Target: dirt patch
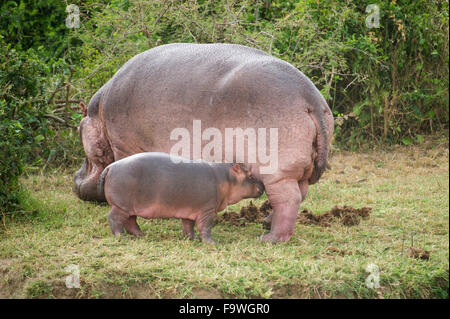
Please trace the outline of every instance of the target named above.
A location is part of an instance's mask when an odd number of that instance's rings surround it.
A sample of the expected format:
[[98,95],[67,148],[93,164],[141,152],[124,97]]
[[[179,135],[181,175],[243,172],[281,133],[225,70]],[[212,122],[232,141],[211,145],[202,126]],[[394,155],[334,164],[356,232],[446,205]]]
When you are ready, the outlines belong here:
[[[361,218],[368,218],[371,211],[371,207],[365,207],[358,209],[356,209],[350,206],[335,206],[330,211],[319,214],[315,214],[308,210],[304,210],[300,212],[297,218],[297,222],[304,225],[316,225],[324,227],[329,227],[332,222],[337,222],[347,226],[359,225]],[[267,199],[259,208],[251,201],[249,205],[242,207],[239,213],[230,211],[225,212],[216,219],[216,223],[221,223],[226,222],[234,226],[244,226],[248,223],[264,223],[265,218],[272,212],[272,207],[269,201]]]
[[147,283],[141,282],[134,283],[130,285],[121,285],[114,283],[107,282],[102,282],[94,287],[90,286],[85,287],[86,292],[83,298],[113,299],[155,299],[163,297],[172,298],[174,295],[169,295],[165,296],[163,292],[160,296],[151,284]]
[[266,200],[260,207],[260,212],[266,216],[268,216],[272,211],[272,206],[268,200]]
[[226,222],[234,226],[244,226],[248,223],[262,223],[264,219],[268,216],[271,210],[271,206],[269,201],[264,202],[261,207],[257,207],[251,200],[250,205],[242,207],[239,213],[231,211],[227,211],[217,217],[216,223],[221,223]]
[[[48,291],[42,288],[41,295],[32,295],[32,288],[35,288],[31,286],[27,290],[27,296],[30,298],[45,299],[49,298],[68,299],[77,299],[83,297],[83,293],[80,289],[74,288],[70,289],[66,286],[65,282],[59,281],[52,281],[47,283]],[[42,282],[39,286],[45,286]]]
[[0,258],[0,299],[15,298],[24,298],[21,294],[24,285],[24,281],[21,276],[19,271],[11,271],[11,266],[20,262],[16,259],[10,258]]
[[196,299],[222,299],[223,297],[221,293],[218,289],[212,288],[207,288],[209,289],[203,288],[194,288],[192,292],[192,297]]
[[356,209],[350,206],[334,206],[330,211],[320,214],[314,214],[310,211],[306,210],[301,211],[297,218],[297,222],[304,225],[316,225],[324,227],[329,227],[332,222],[337,222],[342,224],[346,226],[352,226],[360,224],[360,218],[366,218],[369,216],[371,209],[370,207],[365,207],[358,209]]
[[275,299],[328,299],[332,298],[337,299],[342,299],[355,298],[359,297],[355,293],[351,292],[344,294],[332,294],[332,292],[325,290],[318,285],[305,285],[298,283],[289,284],[280,286],[274,286],[272,289],[273,293],[270,298]]
[[[288,285],[276,286],[272,288],[272,292],[271,299],[300,299],[319,298],[314,290],[309,287],[299,284],[286,284]],[[312,290],[313,294],[310,294]]]
[[[0,284],[0,299],[13,298],[48,299],[48,298],[67,299],[84,299],[89,298],[112,299],[142,299],[175,298],[181,294],[174,288],[169,288],[158,291],[149,283],[135,283],[129,286],[106,282],[102,282],[94,286],[89,285],[81,282],[81,289],[69,289],[62,280],[54,280],[46,281],[43,279],[32,279],[25,282],[18,280],[10,281],[6,284]],[[207,297],[205,293],[203,298],[213,298],[212,291]],[[219,298],[216,292],[215,298]]]
[[430,256],[430,252],[428,251],[412,247],[410,247],[408,251],[408,257],[413,258],[425,260],[429,260]]

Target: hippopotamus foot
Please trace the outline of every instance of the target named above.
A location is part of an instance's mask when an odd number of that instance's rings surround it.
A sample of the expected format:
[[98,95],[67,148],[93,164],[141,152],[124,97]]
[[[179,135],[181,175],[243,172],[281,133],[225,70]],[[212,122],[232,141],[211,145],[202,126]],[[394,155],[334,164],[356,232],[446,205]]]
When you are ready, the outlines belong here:
[[302,198],[300,190],[297,181],[293,180],[282,180],[280,182],[266,186],[266,192],[273,208],[273,212],[267,219],[271,221],[270,232],[260,237],[261,241],[266,242],[283,242],[288,241],[293,233],[298,211]]
[[211,228],[212,228],[215,217],[215,212],[206,212],[202,214],[201,214],[197,220],[196,222],[202,241],[208,244],[214,244],[214,242],[211,237]]
[[135,216],[131,216],[125,221],[124,225],[125,229],[126,230],[128,234],[134,235],[139,237],[144,235],[140,229],[136,221],[137,217]]
[[194,229],[195,221],[187,219],[182,219],[183,230],[183,234],[191,240],[192,240],[195,238]]
[[128,218],[128,214],[127,214],[115,206],[113,206],[109,214],[108,215],[108,221],[113,235],[123,234],[124,232],[124,223]]
[[115,206],[113,206],[108,216],[108,219],[110,226],[113,235],[123,234],[125,229],[129,235],[142,236],[143,234],[140,229],[136,222],[136,216],[129,216],[129,214]]

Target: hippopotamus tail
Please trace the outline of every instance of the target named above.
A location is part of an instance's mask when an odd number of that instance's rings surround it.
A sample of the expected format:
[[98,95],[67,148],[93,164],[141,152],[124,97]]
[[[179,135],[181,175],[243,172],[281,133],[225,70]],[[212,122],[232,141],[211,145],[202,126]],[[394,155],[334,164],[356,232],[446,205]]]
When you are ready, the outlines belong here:
[[104,197],[104,188],[105,178],[110,168],[108,165],[103,171],[99,177],[97,187],[98,194],[102,194]]
[[[316,135],[315,146],[317,153],[317,155],[314,161],[314,168],[311,176],[309,179],[309,184],[313,184],[317,182],[320,178],[323,173],[329,166],[327,162],[329,147],[327,130],[325,120],[325,112],[316,108],[309,108],[308,110],[314,123],[316,127]],[[328,109],[328,106],[325,107]]]

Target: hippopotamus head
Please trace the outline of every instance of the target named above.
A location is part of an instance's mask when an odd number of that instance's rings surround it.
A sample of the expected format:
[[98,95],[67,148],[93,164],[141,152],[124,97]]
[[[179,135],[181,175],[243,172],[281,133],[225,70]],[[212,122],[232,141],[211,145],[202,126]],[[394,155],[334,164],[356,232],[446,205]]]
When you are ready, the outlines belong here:
[[229,174],[231,185],[228,197],[228,204],[233,204],[238,202],[243,199],[248,198],[255,198],[259,197],[263,194],[265,189],[264,184],[253,176],[250,170],[247,170],[243,164],[234,163],[230,165]]
[[99,119],[98,114],[95,109],[89,108],[89,115],[85,103],[80,103],[83,115],[78,131],[82,143],[85,151],[86,157],[82,166],[76,173],[74,177],[74,185],[73,189],[76,195],[82,200],[97,201],[105,201],[104,194],[98,192],[97,182],[99,176],[107,165],[114,161],[114,157],[104,130],[104,126]]

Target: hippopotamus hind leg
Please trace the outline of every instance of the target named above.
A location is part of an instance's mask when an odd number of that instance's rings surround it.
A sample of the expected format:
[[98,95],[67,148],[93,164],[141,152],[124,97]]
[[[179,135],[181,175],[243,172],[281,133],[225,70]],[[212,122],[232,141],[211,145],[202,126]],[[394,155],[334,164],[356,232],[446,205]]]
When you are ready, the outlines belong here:
[[137,236],[143,236],[143,234],[138,225],[136,221],[137,216],[131,216],[125,221],[124,225],[125,229],[127,232],[129,234]]
[[274,184],[266,186],[266,192],[273,208],[273,212],[270,218],[271,224],[270,232],[261,237],[261,241],[278,242],[288,241],[293,233],[299,207],[302,200],[302,196],[298,184],[296,180],[288,179],[290,180],[284,180]]
[[191,240],[195,239],[194,238],[194,227],[195,221],[187,219],[182,219],[183,230],[183,234],[186,236]]
[[[298,184],[301,194],[302,198],[302,202],[305,199],[308,192],[309,185],[307,179],[306,179],[299,181]],[[272,221],[273,215],[273,210],[263,221],[262,223],[263,229],[270,230],[271,228]]]
[[108,215],[108,219],[110,226],[113,235],[123,234],[124,232],[124,227],[128,220],[130,216],[127,213],[120,209],[116,206],[112,206],[112,208],[109,214]]

